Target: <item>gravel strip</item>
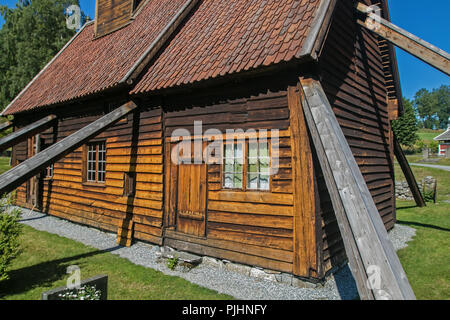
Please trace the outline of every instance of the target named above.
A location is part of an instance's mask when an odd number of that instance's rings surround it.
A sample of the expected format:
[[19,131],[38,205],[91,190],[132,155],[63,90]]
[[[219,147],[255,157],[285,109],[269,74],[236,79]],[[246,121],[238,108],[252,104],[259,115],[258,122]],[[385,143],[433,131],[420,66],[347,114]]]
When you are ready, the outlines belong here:
[[[244,300],[344,300],[357,298],[357,289],[349,268],[346,266],[330,277],[324,285],[317,288],[299,288],[280,283],[271,282],[262,280],[203,264],[187,272],[177,270],[173,271],[169,270],[165,264],[161,262],[158,255],[159,247],[139,242],[135,243],[130,248],[116,246],[116,235],[40,213],[31,211],[27,209],[22,209],[22,223],[38,230],[51,233],[77,241],[100,250],[105,250],[127,259],[135,264],[154,269],[168,275],[178,276],[198,285]],[[403,226],[396,226],[390,236],[396,249],[406,246],[405,242],[411,240],[415,233],[414,229]]]

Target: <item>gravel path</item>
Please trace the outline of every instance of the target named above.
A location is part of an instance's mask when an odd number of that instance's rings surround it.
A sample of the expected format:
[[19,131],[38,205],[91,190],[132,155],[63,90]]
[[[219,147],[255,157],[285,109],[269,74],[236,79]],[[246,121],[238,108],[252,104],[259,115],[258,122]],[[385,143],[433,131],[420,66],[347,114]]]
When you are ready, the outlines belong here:
[[[158,270],[168,275],[179,276],[191,282],[218,292],[230,295],[238,299],[263,300],[325,300],[354,299],[357,295],[357,289],[350,271],[347,266],[336,273],[320,288],[299,288],[280,283],[266,281],[202,264],[188,272],[169,270],[166,265],[158,260],[157,247],[139,242],[128,248],[116,246],[116,235],[70,222],[54,217],[24,209],[21,222],[35,229],[51,233],[77,241],[100,250],[106,250],[129,260],[135,264]],[[411,240],[415,233],[414,229],[404,226],[397,226],[390,234],[395,248],[401,248],[406,246],[406,242]]]
[[410,163],[410,165],[414,166],[418,166],[431,168],[443,170],[448,171],[450,171],[450,166],[436,165],[426,164]]

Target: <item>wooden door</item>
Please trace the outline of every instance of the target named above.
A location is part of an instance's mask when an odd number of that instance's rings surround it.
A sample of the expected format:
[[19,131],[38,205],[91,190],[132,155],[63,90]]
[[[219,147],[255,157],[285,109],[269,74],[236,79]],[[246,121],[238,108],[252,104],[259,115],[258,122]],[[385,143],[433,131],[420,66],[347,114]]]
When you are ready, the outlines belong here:
[[177,212],[177,231],[187,234],[201,237],[205,237],[206,227],[206,203],[207,179],[206,164],[181,164],[178,168]]

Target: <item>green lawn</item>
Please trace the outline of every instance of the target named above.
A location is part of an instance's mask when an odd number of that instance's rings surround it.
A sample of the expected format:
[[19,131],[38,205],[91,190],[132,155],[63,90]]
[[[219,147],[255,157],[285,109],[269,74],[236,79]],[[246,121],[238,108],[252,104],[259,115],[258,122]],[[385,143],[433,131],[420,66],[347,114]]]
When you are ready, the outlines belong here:
[[441,203],[435,204],[428,203],[426,208],[417,208],[413,202],[399,201],[397,205],[397,213],[398,223],[412,227],[417,230],[416,235],[412,241],[408,243],[408,247],[403,249],[398,252],[399,258],[406,273],[417,298],[423,300],[450,300],[450,204]]
[[438,130],[424,129],[420,129],[418,132],[418,137],[426,143],[428,143],[432,142],[435,137],[444,132],[444,130]]
[[9,162],[10,162],[10,158],[4,157],[0,157],[0,174],[1,174],[7,171],[10,167]]
[[[411,166],[417,180],[430,176],[437,178],[438,182],[437,190],[438,194],[437,199],[437,204],[427,203],[427,207],[423,208],[416,207],[414,202],[410,201],[397,201],[397,215],[398,223],[412,227],[417,230],[416,236],[412,241],[408,243],[408,247],[403,249],[398,252],[399,257],[415,293],[418,299],[450,299],[450,204],[443,201],[450,201],[450,173],[442,170]],[[395,164],[395,172],[397,181],[405,180],[404,176],[398,164]]]
[[114,300],[217,300],[232,299],[232,297],[198,286],[178,277],[168,276],[158,271],[135,265],[125,259],[107,252],[103,252],[75,241],[44,232],[35,230],[25,225],[23,235],[21,236],[23,252],[13,263],[10,274],[10,279],[0,283],[0,299],[13,300],[33,300],[40,299],[42,292],[61,286],[64,286],[69,276],[66,272],[66,268],[71,265],[78,265],[81,269],[83,279],[100,274],[105,274],[109,275],[108,292],[108,298]]

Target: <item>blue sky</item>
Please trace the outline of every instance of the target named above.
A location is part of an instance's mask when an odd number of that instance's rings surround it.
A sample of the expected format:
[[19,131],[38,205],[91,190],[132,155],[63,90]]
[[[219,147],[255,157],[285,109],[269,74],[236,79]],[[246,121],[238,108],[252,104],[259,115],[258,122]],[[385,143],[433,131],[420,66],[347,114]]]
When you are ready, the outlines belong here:
[[[432,0],[427,6],[423,0],[388,0],[389,4],[392,22],[432,44],[450,53],[450,21],[448,18],[448,12],[450,12],[450,1],[446,0]],[[397,55],[403,95],[408,98],[413,98],[415,93],[422,88],[432,89],[438,87],[443,84],[450,85],[450,78],[400,49],[397,49]],[[80,0],[81,6],[83,11],[92,18],[95,16],[95,0]],[[11,7],[15,7],[16,0],[0,0],[0,4],[5,4]],[[4,22],[0,19],[0,25]]]

